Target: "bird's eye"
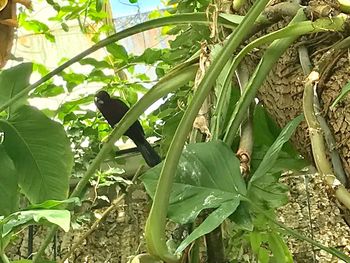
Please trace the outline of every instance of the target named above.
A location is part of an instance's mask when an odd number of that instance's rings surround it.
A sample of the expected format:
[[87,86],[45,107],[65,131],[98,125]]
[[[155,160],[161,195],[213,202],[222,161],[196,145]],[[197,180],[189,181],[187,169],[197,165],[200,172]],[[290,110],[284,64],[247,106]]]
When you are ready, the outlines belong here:
[[96,103],[101,105],[104,104],[103,100],[100,99],[96,97],[95,100]]

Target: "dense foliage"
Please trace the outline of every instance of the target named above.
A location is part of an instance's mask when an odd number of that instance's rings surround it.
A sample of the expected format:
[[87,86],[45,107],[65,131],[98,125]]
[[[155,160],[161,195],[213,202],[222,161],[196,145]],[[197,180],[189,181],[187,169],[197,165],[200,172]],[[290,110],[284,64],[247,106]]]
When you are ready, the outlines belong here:
[[[159,137],[160,152],[165,161],[142,175],[141,180],[154,202],[146,226],[146,239],[150,254],[167,262],[179,262],[183,252],[200,237],[215,231],[225,220],[231,226],[229,236],[234,237],[224,255],[230,262],[234,262],[241,247],[251,251],[252,258],[260,262],[293,262],[293,257],[283,239],[285,233],[297,236],[345,260],[350,259],[345,255],[304,237],[276,221],[275,210],[287,202],[287,187],[278,181],[284,171],[301,169],[307,164],[288,142],[303,117],[299,116],[282,129],[273,122],[261,104],[255,102],[256,92],[279,57],[299,35],[328,30],[338,30],[341,19],[308,21],[300,8],[290,25],[275,33],[265,35],[239,49],[253,29],[255,21],[264,21],[259,16],[269,1],[257,1],[245,16],[231,15],[216,17],[215,6],[206,1],[171,0],[168,10],[160,12],[152,12],[150,16],[158,18],[114,34],[114,26],[108,23],[107,1],[99,0],[94,1],[70,0],[63,4],[47,0],[57,14],[48,20],[60,23],[63,31],[68,32],[71,21],[77,21],[83,33],[90,34],[96,45],[81,55],[67,59],[53,71],[35,62],[23,63],[0,72],[0,161],[1,165],[0,206],[1,260],[6,263],[10,262],[6,255],[6,247],[19,230],[31,224],[54,224],[69,232],[70,214],[83,198],[84,189],[89,180],[103,184],[121,182],[115,176],[120,170],[99,171],[101,162],[108,158],[117,167],[114,144],[139,116],[147,136]],[[68,97],[54,110],[47,109],[39,110],[27,102],[30,98],[56,98],[64,94],[73,94],[91,83],[120,97],[132,108],[121,122],[112,130],[95,110],[91,109],[95,91],[86,91],[75,97]],[[130,35],[165,25],[164,35],[170,38],[168,48],[148,48],[140,55],[131,54],[118,41]],[[249,80],[238,74],[238,81],[233,75],[243,57],[256,47],[271,42]],[[166,218],[183,225],[190,224],[192,231],[174,247],[167,247],[165,236]],[[44,22],[30,19],[30,14],[25,11],[19,17],[20,26],[37,34],[44,34],[48,41],[55,41],[55,36]],[[153,69],[156,80],[135,68],[140,64]],[[159,98],[163,100],[158,108],[146,116],[142,113]],[[105,48],[106,56],[99,59],[87,56],[99,48]],[[79,73],[68,67],[75,62],[88,69],[88,73]],[[200,109],[204,111],[204,124],[192,125]],[[33,72],[43,77],[32,85],[29,81]],[[69,181],[73,178],[79,181],[74,190],[70,192]],[[195,262],[197,250],[193,250],[188,262]],[[238,154],[244,152],[249,162],[243,162]],[[25,199],[30,205],[20,205],[20,199]],[[42,250],[33,260],[39,262]]]

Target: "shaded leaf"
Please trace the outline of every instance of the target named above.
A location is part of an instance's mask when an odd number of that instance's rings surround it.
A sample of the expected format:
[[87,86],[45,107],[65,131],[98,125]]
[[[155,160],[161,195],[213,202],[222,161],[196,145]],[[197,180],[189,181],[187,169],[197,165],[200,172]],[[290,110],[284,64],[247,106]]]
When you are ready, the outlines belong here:
[[6,216],[18,210],[19,202],[19,198],[18,177],[14,165],[12,161],[5,151],[5,150],[2,144],[0,144],[0,165],[1,169],[0,176],[0,215]]
[[69,141],[62,126],[48,118],[40,111],[30,106],[22,106],[11,116],[9,120],[0,120],[0,128],[4,133],[4,140],[3,144],[6,151],[13,161],[17,170],[19,178],[19,184],[23,193],[27,196],[31,203],[38,203],[48,199],[56,199],[61,200],[67,197],[69,186],[69,178],[73,163],[73,158]]
[[236,210],[229,218],[235,223],[237,228],[249,231],[252,231],[254,227],[251,216],[249,212],[249,205],[245,202],[241,202]]
[[104,0],[96,0],[96,11],[99,12],[101,11],[104,3]]
[[274,165],[283,146],[290,138],[294,132],[296,128],[300,123],[303,119],[303,116],[298,116],[293,120],[286,125],[286,126],[281,132],[279,136],[269,149],[265,155],[264,158],[257,169],[254,173],[249,183],[249,187],[257,181],[267,173]]
[[216,228],[230,215],[235,211],[240,202],[239,198],[237,198],[232,200],[224,203],[207,217],[188,237],[184,240],[182,242],[177,249],[176,252],[181,252],[196,239],[212,231]]

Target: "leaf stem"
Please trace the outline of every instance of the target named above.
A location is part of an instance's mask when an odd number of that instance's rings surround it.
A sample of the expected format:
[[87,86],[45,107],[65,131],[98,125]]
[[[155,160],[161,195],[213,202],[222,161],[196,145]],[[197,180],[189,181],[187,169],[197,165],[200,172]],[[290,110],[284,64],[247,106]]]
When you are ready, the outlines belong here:
[[[104,159],[106,155],[112,148],[114,144],[137,119],[146,109],[156,101],[171,92],[184,85],[189,81],[194,79],[198,66],[197,64],[185,67],[179,66],[163,78],[152,88],[132,107],[130,109],[112,131],[108,140],[103,146],[100,151],[90,165],[83,178],[79,182],[69,197],[79,197],[82,191],[101,163]],[[35,256],[33,262],[38,262],[45,249],[50,242],[58,227],[53,226]]]
[[210,66],[206,74],[198,86],[196,91],[190,104],[186,110],[175,133],[171,143],[161,172],[156,190],[152,207],[146,223],[145,235],[148,249],[151,254],[169,263],[179,262],[179,257],[169,252],[166,244],[165,227],[170,193],[178,162],[186,140],[195,118],[201,106],[214,84],[223,67],[240,44],[246,35],[254,26],[254,22],[265,7],[269,1],[267,0],[260,0],[255,2],[253,6],[248,12],[243,21],[237,27],[227,42],[222,49],[217,57]]

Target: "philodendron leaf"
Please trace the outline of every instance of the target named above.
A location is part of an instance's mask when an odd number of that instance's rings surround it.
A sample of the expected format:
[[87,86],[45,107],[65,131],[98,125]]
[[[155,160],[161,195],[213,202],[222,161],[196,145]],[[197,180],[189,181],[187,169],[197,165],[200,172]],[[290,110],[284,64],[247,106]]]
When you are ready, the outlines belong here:
[[[4,70],[0,72],[0,106],[6,102],[29,85],[29,79],[31,75],[33,68],[33,63],[24,63],[14,67]],[[27,98],[24,96],[11,105],[11,111],[22,105],[25,104]]]
[[253,184],[257,182],[259,180],[263,180],[264,175],[273,167],[276,161],[283,146],[290,138],[294,132],[297,127],[303,119],[303,116],[299,116],[287,124],[278,137],[268,150],[259,166],[256,170],[251,179],[249,183],[249,187]]
[[212,231],[216,228],[228,217],[236,210],[240,202],[241,201],[237,198],[226,202],[222,204],[204,220],[202,224],[201,224],[184,240],[182,242],[177,249],[176,252],[181,252],[190,244],[199,237],[211,232]]
[[4,147],[0,143],[0,165],[1,169],[0,176],[0,216],[7,216],[13,212],[18,210],[19,201],[19,197],[18,178],[14,165],[12,161],[5,151]]
[[287,124],[275,141],[269,148],[259,166],[255,171],[248,185],[248,195],[251,200],[262,202],[266,204],[270,207],[278,207],[282,205],[287,202],[287,198],[286,194],[287,190],[288,190],[286,186],[278,182],[279,177],[281,173],[271,173],[275,165],[280,153],[283,146],[290,138],[299,124],[303,120],[303,116],[299,116]]
[[68,232],[70,227],[70,212],[67,210],[30,210],[26,211],[17,212],[4,219],[2,224],[3,230],[3,236],[5,236],[13,230],[25,225],[29,223],[34,223],[43,224],[48,222],[56,225],[62,228],[66,232]]
[[59,200],[66,199],[68,193],[69,183],[69,178],[73,163],[73,157],[69,140],[66,135],[62,125],[50,119],[38,110],[32,107],[24,105],[14,112],[8,120],[0,119],[0,129],[4,134],[4,138],[3,145],[7,153],[11,158],[17,170],[19,185],[22,191],[32,203],[39,203],[49,199],[55,199]]
[[[203,209],[212,208],[218,208],[223,204],[229,202],[239,202],[240,196],[246,193],[245,184],[241,176],[239,165],[239,161],[229,147],[224,143],[220,141],[213,141],[206,143],[200,143],[187,145],[184,150],[180,159],[174,184],[172,190],[169,203],[168,217],[174,221],[181,224],[192,222]],[[145,185],[147,191],[153,198],[162,164],[160,164],[144,174],[141,179]],[[233,213],[236,208],[233,208],[227,216]]]

